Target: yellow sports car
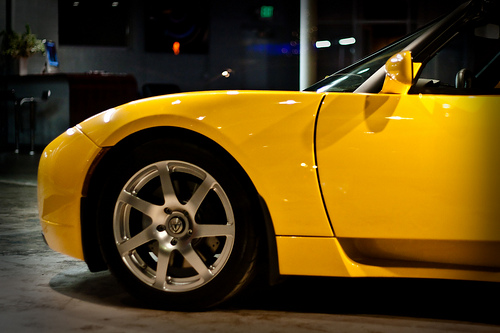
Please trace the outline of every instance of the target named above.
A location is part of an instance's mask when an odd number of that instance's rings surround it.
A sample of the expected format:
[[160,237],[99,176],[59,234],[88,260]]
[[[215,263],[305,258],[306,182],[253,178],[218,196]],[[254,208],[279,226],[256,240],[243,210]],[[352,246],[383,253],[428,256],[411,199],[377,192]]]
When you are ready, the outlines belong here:
[[250,284],[257,274],[268,276],[271,282],[284,275],[304,275],[350,277],[411,277],[500,281],[500,107],[500,14],[498,1],[472,1],[361,61],[330,76],[302,92],[238,91],[214,91],[175,94],[136,101],[101,113],[71,128],[47,146],[40,160],[38,198],[43,234],[52,249],[86,261],[91,271],[109,269],[133,295],[177,309],[207,308],[223,302]]

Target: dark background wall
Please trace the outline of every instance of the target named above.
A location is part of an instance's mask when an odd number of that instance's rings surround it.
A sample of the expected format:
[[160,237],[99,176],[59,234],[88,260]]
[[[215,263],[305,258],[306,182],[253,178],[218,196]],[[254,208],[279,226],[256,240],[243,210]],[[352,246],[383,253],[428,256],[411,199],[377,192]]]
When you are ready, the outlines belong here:
[[[7,4],[11,4],[11,22],[13,30],[23,32],[25,24],[29,24],[38,37],[56,41],[60,65],[59,71],[67,73],[82,73],[92,71],[103,71],[113,73],[131,73],[137,80],[139,88],[148,83],[170,83],[178,85],[182,91],[213,89],[269,89],[298,90],[299,60],[298,50],[300,21],[300,0],[258,0],[242,1],[216,0],[199,2],[186,0],[181,1],[130,0],[114,1],[124,11],[119,22],[113,20],[113,14],[97,15],[102,9],[92,12],[71,26],[61,6],[78,3],[80,9],[86,2],[112,5],[113,1],[99,0],[0,0],[0,29],[4,29],[8,23]],[[387,43],[415,29],[424,23],[453,8],[461,0],[431,1],[390,0],[382,2],[367,0],[342,1],[338,0],[318,0],[318,40],[327,39],[332,42],[332,47],[318,50],[318,79],[359,59]],[[168,16],[168,6],[158,9],[158,3],[187,4],[187,15],[194,16],[195,25],[206,23],[205,50],[188,52],[182,43],[179,56],[172,53],[171,46],[151,47],[157,38],[159,44],[165,42],[160,38],[162,26],[152,26],[152,20]],[[109,25],[101,27],[103,34],[114,29],[125,29],[125,40],[114,40],[116,45],[73,45],[72,36],[76,38],[81,35],[81,30],[91,32],[103,17],[110,17]],[[44,56],[36,55],[29,59],[29,74],[41,73],[44,65]],[[261,18],[259,12],[262,5],[273,6],[273,18]],[[349,46],[338,46],[339,38],[356,37],[357,43]],[[9,74],[16,70],[2,59],[2,75]],[[225,78],[220,73],[231,68],[231,77]]]

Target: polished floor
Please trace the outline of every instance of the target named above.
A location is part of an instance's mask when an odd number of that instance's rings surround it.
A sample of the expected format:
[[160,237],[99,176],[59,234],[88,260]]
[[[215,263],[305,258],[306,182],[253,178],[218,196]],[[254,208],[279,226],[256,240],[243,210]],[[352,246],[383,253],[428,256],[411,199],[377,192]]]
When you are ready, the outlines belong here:
[[299,278],[290,278],[280,285],[266,291],[246,296],[213,311],[188,313],[159,310],[142,305],[122,290],[108,272],[90,273],[84,263],[52,251],[43,242],[37,215],[36,192],[36,171],[40,153],[33,156],[23,152],[16,154],[5,152],[0,154],[0,332],[75,332],[79,331],[98,332],[270,332],[436,332],[500,332],[499,284],[456,281],[422,280]]

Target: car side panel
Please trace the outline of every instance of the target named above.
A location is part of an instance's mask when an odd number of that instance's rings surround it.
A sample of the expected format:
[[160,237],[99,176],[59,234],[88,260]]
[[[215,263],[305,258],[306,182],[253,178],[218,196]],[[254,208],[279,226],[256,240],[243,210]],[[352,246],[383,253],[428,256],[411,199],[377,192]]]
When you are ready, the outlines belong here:
[[500,196],[500,159],[498,151],[500,115],[498,97],[490,96],[372,95],[347,95],[331,94],[326,97],[320,113],[317,134],[318,167],[322,189],[335,233],[338,237],[355,238],[467,241],[500,241],[500,211],[497,204]]
[[377,265],[361,263],[353,260],[345,251],[338,238],[332,237],[327,238],[311,237],[290,237],[282,236],[277,238],[280,273],[284,275],[297,275],[351,277],[390,277],[423,278],[455,279],[500,282],[500,272],[487,269],[474,269],[464,266],[438,265],[427,267],[420,265],[413,266],[409,265]]

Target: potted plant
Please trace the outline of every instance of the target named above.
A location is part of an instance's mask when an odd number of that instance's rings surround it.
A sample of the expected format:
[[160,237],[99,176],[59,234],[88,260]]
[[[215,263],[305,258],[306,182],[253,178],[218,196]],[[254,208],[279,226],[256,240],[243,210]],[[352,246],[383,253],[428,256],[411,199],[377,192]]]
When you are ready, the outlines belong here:
[[36,53],[45,53],[45,47],[42,40],[38,39],[35,34],[32,33],[29,25],[27,23],[25,33],[19,34],[13,31],[2,31],[1,34],[3,36],[2,49],[2,54],[10,56],[15,59],[19,59],[19,75],[27,75],[27,58]]

